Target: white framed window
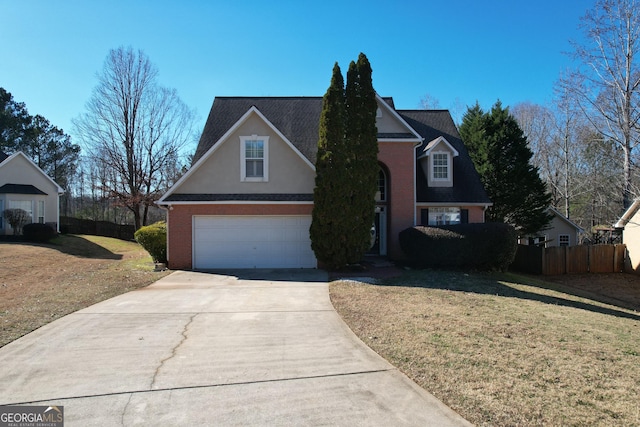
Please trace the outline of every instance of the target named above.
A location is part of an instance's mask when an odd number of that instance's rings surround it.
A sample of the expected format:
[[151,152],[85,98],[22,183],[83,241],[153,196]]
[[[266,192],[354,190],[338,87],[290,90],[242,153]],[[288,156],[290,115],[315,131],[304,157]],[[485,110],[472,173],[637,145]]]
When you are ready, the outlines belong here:
[[377,179],[378,188],[375,197],[376,202],[387,202],[387,186],[386,175],[383,169],[380,169],[378,175],[378,181]]
[[24,201],[9,200],[8,207],[10,209],[21,209],[27,212],[29,216],[28,224],[29,223],[33,222],[33,202],[31,201]]
[[570,246],[570,236],[566,234],[562,234],[558,236],[559,247],[560,246]]
[[428,225],[438,225],[461,224],[461,209],[456,207],[435,207],[433,208],[429,208],[428,214]]
[[450,154],[446,152],[435,152],[431,154],[431,175],[432,180],[437,181],[448,181],[451,179]]
[[43,200],[39,200],[38,203],[38,223],[43,224],[45,223],[45,201]]
[[268,181],[268,146],[269,136],[262,136],[253,135],[251,136],[240,136],[241,162],[241,181]]

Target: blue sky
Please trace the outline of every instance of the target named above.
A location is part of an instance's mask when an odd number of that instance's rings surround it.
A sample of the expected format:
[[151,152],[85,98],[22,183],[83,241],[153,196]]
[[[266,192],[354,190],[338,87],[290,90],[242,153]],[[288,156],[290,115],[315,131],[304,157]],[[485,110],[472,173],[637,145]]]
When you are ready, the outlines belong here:
[[571,65],[566,52],[570,50],[569,39],[580,39],[578,23],[594,0],[451,0],[447,1],[369,0],[272,1],[244,0],[219,1],[21,0],[0,0],[0,85],[13,94],[15,100],[25,103],[31,115],[41,114],[74,138],[71,122],[83,112],[109,50],[123,46],[143,50],[159,70],[160,84],[176,89],[184,102],[197,111],[201,130],[215,96],[322,96],[328,87],[333,65],[337,60],[345,75],[349,63],[363,51],[372,63],[374,87],[381,96],[393,96],[398,109],[416,109],[426,94],[438,100],[441,108],[472,105],[477,101],[487,109],[499,98],[505,106],[527,101],[543,104],[553,99],[553,85],[562,71]]

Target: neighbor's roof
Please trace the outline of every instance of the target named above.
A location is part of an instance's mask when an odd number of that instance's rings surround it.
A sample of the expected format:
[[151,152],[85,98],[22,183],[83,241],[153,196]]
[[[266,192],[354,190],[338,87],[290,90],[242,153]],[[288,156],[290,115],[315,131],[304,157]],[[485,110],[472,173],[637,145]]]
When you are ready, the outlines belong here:
[[32,185],[18,184],[6,184],[0,187],[0,194],[15,194],[44,195],[48,195],[36,187]]
[[453,187],[429,187],[425,175],[420,170],[417,174],[417,203],[469,203],[492,204],[482,184],[466,148],[463,143],[451,116],[448,110],[397,110],[401,117],[424,138],[423,145],[417,148],[420,154],[431,141],[443,136],[460,155],[453,158]]

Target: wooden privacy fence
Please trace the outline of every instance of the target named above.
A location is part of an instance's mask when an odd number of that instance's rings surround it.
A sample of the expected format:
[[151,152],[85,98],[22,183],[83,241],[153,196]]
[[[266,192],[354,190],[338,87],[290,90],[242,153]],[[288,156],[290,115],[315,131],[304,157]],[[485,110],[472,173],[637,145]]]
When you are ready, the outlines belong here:
[[84,234],[102,236],[116,238],[124,240],[134,240],[135,225],[121,225],[105,221],[97,221],[61,216],[60,219],[60,231],[64,234]]
[[536,246],[519,245],[517,251],[515,259],[510,268],[526,273],[548,275],[557,275],[579,273],[605,273],[622,272],[624,268],[624,261],[626,249],[626,244],[616,245],[589,245],[545,248]]

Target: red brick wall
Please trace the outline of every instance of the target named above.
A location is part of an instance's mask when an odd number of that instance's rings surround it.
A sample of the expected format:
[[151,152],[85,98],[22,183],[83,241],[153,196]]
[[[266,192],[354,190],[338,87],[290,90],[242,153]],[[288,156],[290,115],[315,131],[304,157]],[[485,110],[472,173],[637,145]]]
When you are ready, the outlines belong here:
[[388,256],[393,259],[402,259],[404,256],[400,247],[398,235],[403,230],[414,225],[414,208],[415,192],[414,185],[415,147],[413,143],[407,142],[380,142],[378,159],[385,165],[389,172],[388,181],[388,194],[389,202],[388,215],[387,244]]
[[311,215],[313,205],[309,204],[302,205],[298,204],[294,205],[282,204],[258,204],[254,205],[248,204],[205,204],[201,205],[174,205],[168,211],[168,261],[170,269],[192,269],[192,216],[197,215]]

